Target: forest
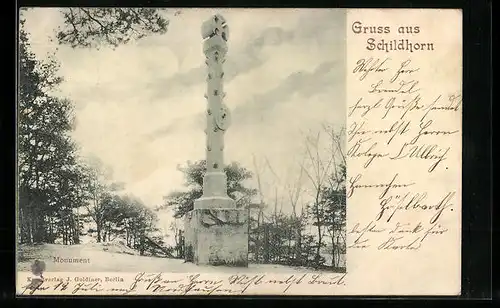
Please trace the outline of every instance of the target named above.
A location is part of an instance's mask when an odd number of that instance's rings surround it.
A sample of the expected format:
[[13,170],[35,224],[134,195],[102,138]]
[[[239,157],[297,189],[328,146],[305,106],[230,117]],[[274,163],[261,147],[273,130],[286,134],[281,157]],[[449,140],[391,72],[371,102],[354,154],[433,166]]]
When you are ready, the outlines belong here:
[[[96,237],[97,242],[108,241],[117,236],[123,236],[130,247],[144,250],[147,234],[155,231],[156,214],[133,196],[125,196],[119,193],[123,184],[110,182],[109,170],[95,157],[82,157],[71,135],[76,123],[73,102],[57,95],[58,88],[64,79],[57,73],[60,66],[55,56],[56,50],[45,59],[37,59],[32,50],[29,35],[26,30],[24,13],[32,8],[21,8],[18,41],[18,101],[17,106],[18,218],[18,240],[23,244],[60,242],[65,245],[79,244],[84,225],[90,223],[96,227],[88,231]],[[168,21],[161,17],[158,9],[138,8],[129,9],[115,8],[65,8],[59,10],[65,23],[55,36],[58,44],[67,44],[74,48],[97,48],[103,45],[114,47],[153,33],[165,33]]]
[[[70,136],[76,125],[73,102],[55,94],[63,79],[58,72],[59,64],[54,54],[43,60],[37,58],[31,49],[29,34],[25,30],[21,11],[19,30],[18,69],[18,177],[17,231],[19,244],[58,243],[65,245],[80,245],[83,235],[90,235],[99,243],[123,239],[128,247],[135,249],[142,255],[183,258],[183,229],[173,222],[168,235],[161,233],[158,227],[158,215],[168,208],[179,222],[184,215],[193,208],[193,202],[201,196],[203,176],[206,170],[205,161],[187,162],[178,169],[185,177],[185,190],[166,192],[163,205],[147,205],[137,198],[123,193],[123,183],[112,181],[111,171],[96,157],[82,157],[77,144]],[[272,164],[265,159],[253,158],[253,166],[244,166],[237,162],[231,162],[225,168],[228,180],[228,194],[237,201],[237,207],[248,209],[250,214],[249,233],[249,257],[251,262],[282,264],[320,268],[344,269],[346,208],[346,163],[343,149],[344,129],[336,130],[325,124],[320,132],[309,134],[304,140],[304,151],[301,155],[298,175],[276,185],[273,193],[264,194],[261,180],[263,171],[273,172]],[[115,47],[148,35],[159,35],[166,32],[169,21],[161,15],[158,9],[144,8],[105,8],[99,9],[69,8],[60,10],[65,23],[56,36],[58,44],[67,44],[74,48],[97,48],[101,46]],[[165,236],[171,236],[176,240],[173,246],[165,243]],[[247,184],[252,181],[257,184],[254,189]],[[327,150],[322,149],[325,143],[329,145]],[[291,208],[291,212],[282,209]]]

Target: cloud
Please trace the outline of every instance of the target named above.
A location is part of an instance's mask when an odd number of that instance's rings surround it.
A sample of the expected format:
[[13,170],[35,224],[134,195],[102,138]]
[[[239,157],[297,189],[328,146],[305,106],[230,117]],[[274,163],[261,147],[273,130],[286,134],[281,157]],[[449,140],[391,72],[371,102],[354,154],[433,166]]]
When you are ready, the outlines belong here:
[[[83,153],[93,153],[114,170],[113,178],[126,184],[125,190],[143,199],[147,205],[157,205],[168,191],[179,188],[183,182],[182,174],[176,170],[177,164],[204,158],[204,134],[206,101],[204,97],[206,72],[199,29],[202,21],[210,15],[210,10],[186,10],[172,23],[165,35],[155,36],[112,50],[69,49],[61,46],[57,55],[62,64],[61,71],[66,80],[62,91],[77,104],[76,114],[78,125],[73,137],[81,146]],[[277,173],[285,174],[300,153],[301,131],[313,129],[323,121],[345,123],[344,65],[345,53],[345,12],[330,10],[299,10],[295,9],[271,10],[230,9],[221,11],[229,22],[231,34],[225,70],[226,104],[232,109],[233,124],[226,134],[227,151],[225,155],[228,161],[237,161],[248,167],[252,168],[252,152],[259,158],[268,157]],[[40,9],[30,24],[38,38],[37,48],[43,50],[48,29],[37,29],[39,19],[52,24],[45,16],[45,9]],[[268,175],[263,175],[262,182],[272,182]]]
[[171,121],[164,126],[154,130],[144,135],[148,140],[153,141],[159,138],[174,134],[180,131],[197,130],[202,131],[204,128],[206,123],[205,120],[205,113],[200,112],[200,113],[190,116],[186,116],[181,118],[177,118]]
[[[224,68],[225,72],[224,81],[229,82],[237,76],[243,74],[263,65],[266,61],[266,57],[261,54],[261,50],[267,46],[276,46],[287,40],[285,30],[276,27],[267,29],[257,37],[251,41],[238,52],[228,53]],[[161,98],[177,95],[183,88],[204,83],[206,79],[206,66],[202,64],[185,72],[181,72],[170,77],[164,78],[158,78],[154,83],[150,84],[152,91],[150,96],[152,100],[157,100],[160,96]],[[200,54],[200,62],[205,61]]]
[[[308,98],[320,94],[339,81],[339,74],[334,71],[336,63],[332,61],[318,65],[314,71],[310,73],[302,71],[294,72],[284,79],[283,82],[272,89],[263,93],[259,93],[255,95],[250,99],[235,107],[232,112],[232,121],[236,122],[239,126],[247,124],[256,125],[254,124],[264,121],[266,116],[278,105],[285,104],[292,96],[297,95],[302,98]],[[195,129],[203,129],[205,122],[204,112],[200,112],[195,115],[182,118],[178,118],[147,135],[152,140],[166,136],[180,130]]]
[[260,120],[262,121],[266,114],[280,104],[286,104],[289,99],[294,95],[304,98],[308,98],[324,91],[330,86],[335,84],[338,74],[333,71],[335,67],[335,62],[327,62],[317,66],[315,70],[311,73],[300,71],[290,74],[281,84],[269,91],[254,96],[244,104],[238,106],[232,111],[233,120],[240,125],[250,123],[254,123]]
[[[300,13],[301,17],[293,26],[288,28],[276,26],[266,27],[259,31],[240,48],[229,53],[225,66],[225,86],[228,91],[227,101],[230,108],[234,108],[232,119],[240,124],[253,123],[266,117],[266,111],[271,111],[276,104],[285,102],[293,95],[298,94],[302,97],[317,95],[325,88],[341,84],[344,73],[343,50],[337,47],[345,45],[343,33],[338,30],[343,29],[344,13],[332,10],[313,10]],[[159,81],[153,86],[153,100],[157,101],[170,95],[181,95],[182,89],[196,85],[204,85],[206,76],[206,67],[201,65]],[[174,133],[178,130],[193,129],[203,130],[205,123],[204,112],[199,112],[195,115],[186,117],[167,124],[147,135],[152,140]],[[315,64],[315,71],[311,73],[305,71],[311,66],[310,62]],[[204,92],[199,92],[199,98],[203,100],[201,94]]]
[[[323,12],[312,11],[307,13],[301,17],[296,27],[292,29],[288,29],[277,26],[267,27],[246,41],[243,47],[234,49],[230,38],[229,45],[229,51],[225,65],[225,81],[229,82],[237,76],[247,73],[262,66],[269,58],[261,52],[266,48],[271,47],[277,47],[286,43],[303,44],[331,44],[332,40],[337,40],[335,36],[331,37],[331,20],[338,26],[344,21],[344,13],[332,10],[326,10]],[[188,71],[179,73],[165,79],[159,78],[151,87],[157,89],[152,92],[151,97],[154,101],[159,97],[167,97],[177,94],[180,89],[205,82],[206,74],[206,68],[203,63],[198,66],[190,69]],[[200,62],[204,61],[200,51]]]

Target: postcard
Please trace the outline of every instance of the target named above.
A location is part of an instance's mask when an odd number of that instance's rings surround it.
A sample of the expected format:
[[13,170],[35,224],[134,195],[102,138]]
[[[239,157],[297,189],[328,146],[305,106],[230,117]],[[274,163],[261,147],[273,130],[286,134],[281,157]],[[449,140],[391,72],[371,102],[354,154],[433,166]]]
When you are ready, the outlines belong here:
[[462,10],[444,9],[291,9],[101,8],[97,7],[47,8],[25,7],[19,13],[17,132],[17,274],[16,287],[18,296],[69,295],[161,296],[168,295],[460,295],[461,286],[462,21]]

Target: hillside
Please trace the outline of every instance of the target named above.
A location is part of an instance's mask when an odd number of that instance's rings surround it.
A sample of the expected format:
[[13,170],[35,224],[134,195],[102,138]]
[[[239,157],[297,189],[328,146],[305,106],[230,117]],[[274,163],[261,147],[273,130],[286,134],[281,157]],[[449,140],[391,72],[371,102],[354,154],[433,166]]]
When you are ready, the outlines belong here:
[[[30,271],[30,265],[35,259],[42,260],[46,263],[46,272],[164,272],[180,273],[187,272],[223,272],[227,273],[236,272],[265,272],[282,273],[311,272],[311,269],[301,268],[294,268],[285,266],[277,265],[250,264],[248,268],[238,268],[207,266],[197,266],[191,263],[186,263],[182,260],[176,259],[150,257],[138,255],[135,251],[117,242],[110,243],[91,243],[67,246],[55,244],[27,245],[20,245],[18,259],[18,271]],[[77,258],[88,259],[90,263],[69,263],[53,262],[57,258]]]

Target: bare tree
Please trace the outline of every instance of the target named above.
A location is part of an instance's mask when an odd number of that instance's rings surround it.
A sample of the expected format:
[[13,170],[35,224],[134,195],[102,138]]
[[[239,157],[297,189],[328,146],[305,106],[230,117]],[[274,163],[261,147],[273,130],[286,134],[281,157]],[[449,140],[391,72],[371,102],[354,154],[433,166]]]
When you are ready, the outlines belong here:
[[[264,157],[265,165],[274,177],[275,179],[278,183],[279,184],[275,186],[274,190],[273,209],[274,209],[273,216],[274,223],[276,224],[278,220],[278,216],[282,213],[283,208],[284,194],[280,194],[279,191],[278,187],[280,186],[282,181],[279,175],[276,173],[269,160],[266,156]],[[279,211],[278,209],[279,206]]]
[[257,182],[259,201],[258,213],[256,221],[257,221],[257,228],[258,232],[254,235],[255,249],[255,258],[258,263],[259,260],[259,253],[261,246],[262,240],[260,237],[260,232],[261,225],[263,221],[263,210],[265,206],[261,180],[261,171],[257,163],[255,155],[252,155],[254,170],[254,172]]
[[305,216],[303,214],[303,207],[301,207],[301,211],[299,217],[297,214],[297,205],[303,191],[302,184],[303,186],[304,168],[303,166],[305,158],[305,155],[302,155],[302,160],[299,164],[300,168],[299,174],[295,180],[292,184],[288,183],[286,184],[287,190],[288,200],[292,208],[292,224],[298,226],[292,230],[293,234],[290,238],[289,245],[289,249],[291,245],[291,240],[295,240],[295,248],[293,254],[294,259],[300,258],[302,243],[302,220]]
[[306,163],[301,164],[302,169],[309,180],[313,188],[313,200],[311,206],[311,212],[314,220],[313,225],[316,227],[318,240],[316,251],[317,258],[320,258],[320,251],[323,244],[323,224],[324,210],[321,205],[322,201],[322,191],[327,184],[328,186],[328,177],[332,171],[333,159],[331,156],[324,158],[324,154],[321,147],[321,131],[319,131],[315,134],[306,136],[305,145],[306,157],[305,158]]
[[106,241],[105,235],[106,219],[106,205],[111,202],[112,197],[108,187],[105,183],[111,177],[111,171],[105,167],[101,161],[94,157],[92,157],[87,159],[87,165],[85,169],[87,180],[87,184],[85,189],[88,195],[90,202],[86,203],[85,207],[86,207],[88,214],[92,219],[96,225],[97,238],[97,242]]
[[346,168],[346,158],[344,152],[345,128],[343,127],[338,130],[329,125],[323,125],[323,128],[329,138],[331,157],[333,161],[333,171],[328,178],[329,189],[326,190],[325,194],[328,194],[327,208],[325,212],[327,225],[326,229],[331,240],[332,260],[332,266],[338,267],[340,259],[340,255],[339,251],[343,251],[343,247],[345,247],[345,238],[344,234],[345,220],[345,190]]
[[345,140],[345,127],[341,127],[339,130],[335,130],[332,126],[327,124],[323,124],[323,130],[328,136],[330,143],[330,153],[333,164],[334,169],[332,173],[332,176],[328,178],[329,184],[334,189],[338,190],[345,182],[341,177],[342,172],[342,168],[345,168],[346,164],[346,156],[344,152]]
[[181,244],[182,242],[182,238],[183,236],[182,231],[179,227],[177,223],[177,221],[172,221],[169,226],[169,230],[174,234],[174,248],[176,252],[176,257],[181,259],[183,251],[182,250],[183,248]]

